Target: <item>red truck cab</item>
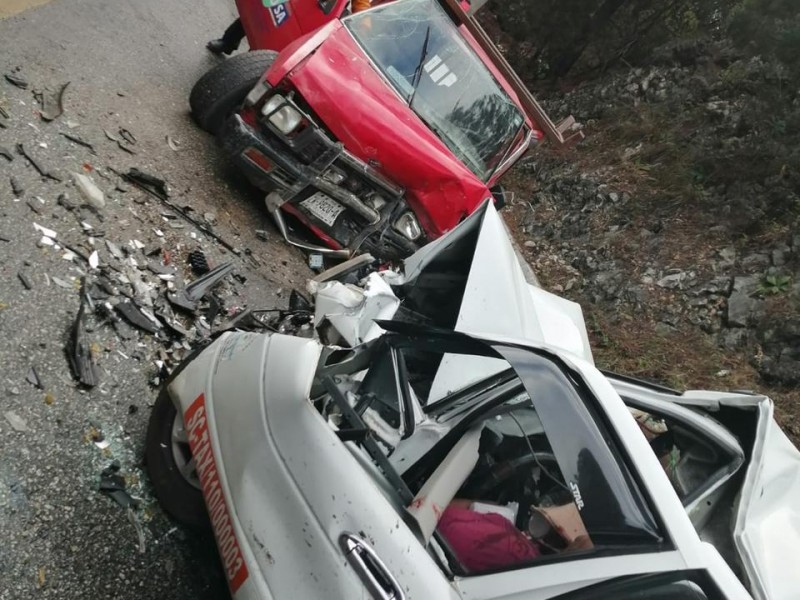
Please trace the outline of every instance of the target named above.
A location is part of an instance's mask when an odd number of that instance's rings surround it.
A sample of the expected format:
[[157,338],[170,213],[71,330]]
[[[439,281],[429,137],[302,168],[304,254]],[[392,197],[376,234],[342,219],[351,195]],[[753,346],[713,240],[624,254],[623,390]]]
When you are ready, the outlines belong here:
[[[241,107],[227,118],[218,133],[225,150],[253,183],[267,193],[267,206],[287,240],[310,249],[347,256],[361,250],[386,258],[404,257],[454,227],[490,196],[502,202],[497,180],[547,131],[563,140],[563,128],[555,127],[522,86],[497,51],[456,0],[395,0],[356,14],[342,15],[284,45],[279,54],[264,54],[270,65],[250,91]],[[323,246],[302,242],[293,235],[285,218],[290,214],[323,241]],[[299,16],[287,2],[283,28]],[[254,26],[242,15],[246,30]],[[331,5],[333,15],[342,4]]]

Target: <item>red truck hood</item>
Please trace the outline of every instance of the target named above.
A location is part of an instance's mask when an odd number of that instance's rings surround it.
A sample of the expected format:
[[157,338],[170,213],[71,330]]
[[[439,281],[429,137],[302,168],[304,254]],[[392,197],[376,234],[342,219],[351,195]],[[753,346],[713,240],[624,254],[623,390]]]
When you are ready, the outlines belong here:
[[415,114],[379,73],[346,29],[331,27],[331,33],[312,55],[289,73],[288,80],[335,136],[351,153],[372,166],[407,191],[406,198],[429,237],[438,237],[456,225],[490,195],[486,185],[455,157],[452,153]]

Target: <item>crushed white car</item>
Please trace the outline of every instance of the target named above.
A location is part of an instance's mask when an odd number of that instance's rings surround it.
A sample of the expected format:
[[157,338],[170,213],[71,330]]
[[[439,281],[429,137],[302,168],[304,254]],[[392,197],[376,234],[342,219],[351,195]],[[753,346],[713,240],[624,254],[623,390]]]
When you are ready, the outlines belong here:
[[283,598],[470,599],[782,599],[797,598],[800,582],[794,551],[800,544],[800,455],[774,422],[770,399],[745,393],[674,391],[601,371],[594,366],[579,306],[527,284],[497,214],[489,203],[450,233],[409,258],[402,273],[371,274],[360,287],[333,281],[316,285],[316,326],[339,344],[275,333],[228,331],[183,364],[161,391],[148,430],[147,461],[154,488],[164,508],[180,522],[213,529],[234,600]]

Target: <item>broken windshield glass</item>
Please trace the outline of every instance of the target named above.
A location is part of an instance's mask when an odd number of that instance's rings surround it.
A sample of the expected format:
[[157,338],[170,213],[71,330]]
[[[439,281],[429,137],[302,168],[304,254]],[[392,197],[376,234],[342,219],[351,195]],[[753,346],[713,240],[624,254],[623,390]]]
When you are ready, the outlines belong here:
[[459,32],[442,8],[434,0],[407,0],[402,2],[394,2],[350,17],[345,22],[349,30],[400,95],[435,134],[482,180],[487,180],[504,156],[525,122],[522,114]]

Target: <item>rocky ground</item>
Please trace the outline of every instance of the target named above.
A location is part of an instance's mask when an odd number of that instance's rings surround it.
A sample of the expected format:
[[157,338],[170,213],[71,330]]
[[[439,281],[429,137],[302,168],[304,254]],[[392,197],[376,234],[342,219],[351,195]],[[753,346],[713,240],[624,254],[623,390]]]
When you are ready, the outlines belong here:
[[699,42],[662,47],[649,67],[623,67],[581,85],[540,94],[554,116],[575,115],[588,137],[578,147],[559,151],[545,147],[531,155],[508,180],[517,195],[508,216],[543,285],[583,303],[601,366],[685,387],[757,389],[775,397],[782,424],[796,440],[800,434],[797,385],[800,371],[800,238],[798,234],[798,156],[794,141],[800,122],[800,96],[787,82],[779,64],[741,53],[722,43]]

